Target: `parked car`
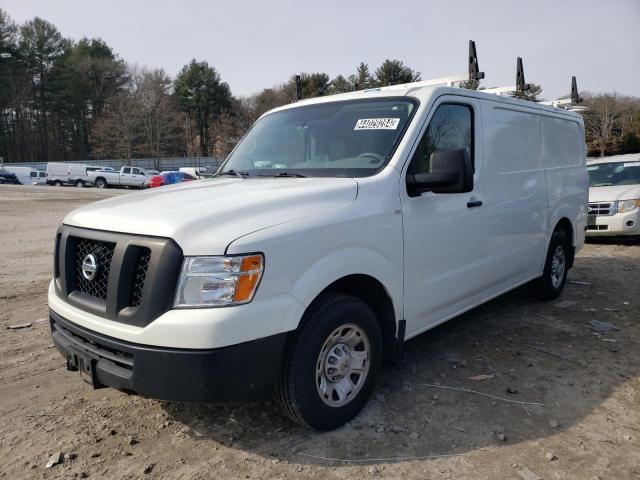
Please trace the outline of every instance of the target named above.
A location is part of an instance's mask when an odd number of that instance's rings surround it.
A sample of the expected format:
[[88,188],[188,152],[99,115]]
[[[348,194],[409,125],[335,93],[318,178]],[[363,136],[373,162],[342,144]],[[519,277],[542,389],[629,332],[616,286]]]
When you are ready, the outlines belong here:
[[95,388],[109,386],[169,401],[220,403],[247,401],[272,392],[284,413],[301,424],[321,431],[336,428],[354,417],[374,391],[382,360],[397,358],[405,341],[529,281],[542,299],[560,296],[576,254],[583,245],[587,220],[588,184],[583,122],[580,114],[536,103],[470,90],[417,83],[304,100],[265,113],[234,149],[214,179],[108,199],[75,210],[65,218],[56,236],[54,277],[48,294],[53,342],[67,360],[69,370],[78,370]]
[[98,188],[115,187],[128,187],[143,188],[146,182],[151,176],[143,169],[137,167],[125,166],[118,171],[108,171],[104,169],[95,171],[88,172],[88,182],[94,185]]
[[17,177],[16,174],[10,172],[0,171],[0,184],[6,184],[21,185],[21,183]]
[[161,174],[152,176],[146,184],[146,188],[153,188],[161,186],[184,182],[192,181],[197,179],[197,178],[185,172],[177,171],[179,172],[171,171],[163,172]]
[[587,237],[603,237],[612,236],[630,239],[635,238],[640,238],[640,154],[629,154],[589,160],[587,164],[587,169],[590,180]]
[[146,181],[143,187],[144,188],[154,188],[159,187],[164,185],[164,182],[162,176],[158,174],[159,175],[154,175]]

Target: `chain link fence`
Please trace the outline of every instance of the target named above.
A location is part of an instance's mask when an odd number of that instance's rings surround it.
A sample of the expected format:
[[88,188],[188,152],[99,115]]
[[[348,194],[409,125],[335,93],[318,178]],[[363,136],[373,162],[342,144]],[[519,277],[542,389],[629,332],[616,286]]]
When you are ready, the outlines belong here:
[[[156,168],[161,171],[172,171],[177,170],[181,167],[196,167],[200,168],[209,167],[214,170],[218,168],[222,163],[223,159],[208,157],[171,157],[158,159],[150,158],[133,159],[130,161],[123,159],[91,160],[82,160],[63,162],[64,163],[71,163],[92,165],[96,165],[118,169],[123,166],[134,166],[146,169]],[[7,166],[21,166],[34,168],[45,171],[47,167],[47,162],[26,162],[22,163],[3,163]]]

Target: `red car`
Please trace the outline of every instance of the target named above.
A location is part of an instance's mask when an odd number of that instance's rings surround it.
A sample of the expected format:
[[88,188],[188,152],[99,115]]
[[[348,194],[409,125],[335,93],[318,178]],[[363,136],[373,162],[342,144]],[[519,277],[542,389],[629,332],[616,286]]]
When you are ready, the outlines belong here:
[[150,178],[148,185],[148,188],[152,188],[161,186],[165,183],[161,175],[156,175]]

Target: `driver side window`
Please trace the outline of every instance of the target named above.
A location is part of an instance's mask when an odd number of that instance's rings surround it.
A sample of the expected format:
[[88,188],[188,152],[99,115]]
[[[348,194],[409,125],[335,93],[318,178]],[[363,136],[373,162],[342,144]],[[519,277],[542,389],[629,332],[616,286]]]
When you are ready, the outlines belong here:
[[431,155],[437,150],[466,149],[473,164],[473,114],[470,106],[458,104],[441,104],[437,109],[430,122],[424,134],[412,159],[407,174],[431,173]]

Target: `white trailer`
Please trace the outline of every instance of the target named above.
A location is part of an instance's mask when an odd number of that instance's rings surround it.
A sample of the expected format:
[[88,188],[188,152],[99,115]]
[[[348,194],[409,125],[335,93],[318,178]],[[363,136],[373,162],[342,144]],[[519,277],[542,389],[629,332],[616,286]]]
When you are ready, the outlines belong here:
[[36,179],[37,181],[37,170],[31,167],[15,166],[11,166],[3,165],[2,171],[14,173],[22,185],[29,185],[33,184]]

